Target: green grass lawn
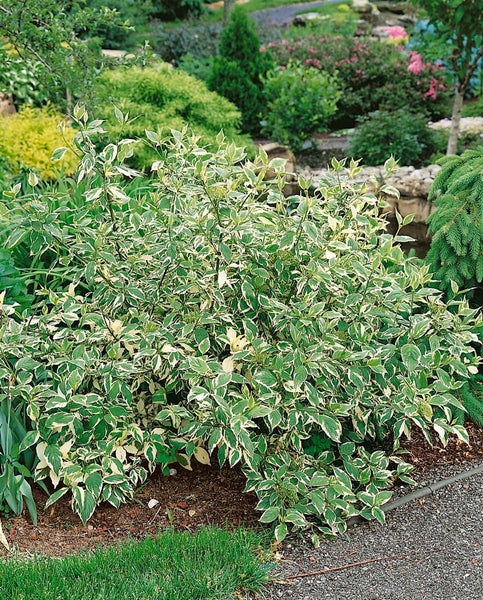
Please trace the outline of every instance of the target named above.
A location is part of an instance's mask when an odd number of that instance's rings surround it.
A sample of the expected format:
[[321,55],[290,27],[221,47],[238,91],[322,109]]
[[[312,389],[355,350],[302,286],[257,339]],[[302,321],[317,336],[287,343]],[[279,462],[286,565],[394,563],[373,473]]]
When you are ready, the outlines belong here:
[[194,534],[167,531],[152,539],[147,539],[141,542],[130,542],[92,552],[73,555],[61,559],[37,557],[32,560],[14,558],[0,563],[0,598],[11,600],[221,600],[232,598],[236,590],[257,591],[268,579],[269,564],[263,561],[268,554],[266,538],[256,532],[243,529],[231,532],[213,528],[204,528]]

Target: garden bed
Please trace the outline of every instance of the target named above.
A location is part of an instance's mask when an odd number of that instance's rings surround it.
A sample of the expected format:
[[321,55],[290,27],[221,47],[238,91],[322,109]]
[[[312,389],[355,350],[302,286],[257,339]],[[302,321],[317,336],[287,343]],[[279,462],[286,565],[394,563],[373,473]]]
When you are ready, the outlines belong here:
[[[118,509],[106,504],[99,507],[85,527],[71,509],[69,500],[65,497],[44,512],[42,508],[47,496],[38,488],[34,489],[39,511],[38,525],[34,527],[25,515],[4,520],[4,530],[13,550],[27,556],[37,553],[59,557],[81,550],[108,546],[115,542],[128,539],[142,539],[156,534],[172,525],[178,531],[195,531],[201,526],[209,524],[232,528],[242,525],[256,528],[260,514],[256,509],[256,495],[243,492],[245,478],[239,469],[221,469],[195,463],[191,472],[178,467],[176,475],[165,477],[157,472],[138,490],[132,503],[123,505]],[[470,422],[466,426],[470,435],[470,447],[453,437],[444,449],[438,441],[432,449],[418,431],[414,432],[412,440],[403,444],[410,453],[410,462],[415,466],[415,473],[423,473],[434,467],[446,464],[470,464],[483,459],[483,430]],[[151,499],[159,502],[152,508],[147,507]],[[0,547],[0,556],[6,553]]]

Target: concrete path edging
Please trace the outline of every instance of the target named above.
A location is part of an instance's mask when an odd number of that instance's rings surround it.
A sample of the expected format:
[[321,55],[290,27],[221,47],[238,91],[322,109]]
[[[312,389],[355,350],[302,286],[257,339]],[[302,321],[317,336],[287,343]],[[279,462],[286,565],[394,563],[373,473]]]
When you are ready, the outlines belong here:
[[[381,508],[385,513],[416,500],[433,494],[437,491],[454,483],[478,474],[483,473],[483,464],[482,464],[474,468],[436,482],[432,484],[428,484],[412,492],[385,504]],[[349,527],[368,521],[360,516],[355,516],[348,520],[347,526]]]

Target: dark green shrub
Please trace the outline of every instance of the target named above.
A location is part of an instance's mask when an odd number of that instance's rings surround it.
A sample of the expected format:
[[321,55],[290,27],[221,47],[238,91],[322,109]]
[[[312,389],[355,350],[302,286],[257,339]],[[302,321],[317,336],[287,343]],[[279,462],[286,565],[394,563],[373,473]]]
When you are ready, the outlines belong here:
[[213,66],[213,57],[203,58],[196,58],[190,54],[186,54],[179,60],[178,68],[184,71],[195,78],[205,81],[209,80]]
[[[32,299],[27,292],[27,287],[25,282],[21,277],[10,252],[0,248],[0,296],[3,292],[2,303],[9,304],[17,304],[20,311],[30,306]],[[2,236],[1,235],[0,242],[4,241]],[[8,229],[5,233],[8,234]]]
[[242,114],[242,131],[255,135],[260,132],[260,123],[265,107],[263,92],[263,78],[273,65],[271,55],[267,52],[261,52],[259,39],[255,28],[255,24],[241,7],[235,7],[231,13],[229,22],[220,37],[219,54],[214,60],[212,72],[208,80],[209,87],[230,100],[239,108]]
[[462,117],[483,117],[483,95],[481,95],[472,101],[464,105],[462,109]]
[[301,150],[305,141],[310,139],[315,132],[321,132],[327,129],[329,117],[335,113],[337,103],[341,94],[335,77],[311,67],[307,67],[299,63],[290,63],[285,69],[279,69],[268,73],[264,87],[264,95],[267,107],[264,118],[262,133],[272,139],[287,145],[294,151]]
[[432,238],[430,249],[425,259],[431,267],[442,289],[450,294],[454,283],[460,288],[469,289],[468,293],[479,307],[483,304],[483,145],[477,149],[465,151],[461,156],[447,156],[440,161],[442,168],[436,177],[430,191],[429,198],[437,208],[428,219],[428,231]]
[[202,15],[204,11],[203,0],[151,0],[152,7],[150,13],[152,17],[164,21],[184,20],[193,17],[198,17]]
[[483,429],[483,375],[477,374],[464,384],[464,386],[459,391],[460,400],[466,411],[462,415],[463,421],[466,415],[477,425]]
[[177,66],[183,56],[189,54],[195,59],[205,59],[215,56],[218,52],[219,40],[222,26],[218,23],[208,23],[201,21],[191,21],[180,26],[165,27],[161,24],[154,24],[152,27],[152,33],[150,36],[150,42],[155,53],[164,61]]
[[[206,84],[165,63],[161,63],[150,68],[142,69],[138,67],[120,68],[104,72],[98,79],[96,87],[98,110],[101,117],[107,119],[111,126],[112,141],[117,141],[122,137],[130,137],[136,139],[143,136],[145,130],[155,131],[161,136],[169,134],[171,129],[182,130],[187,126],[201,137],[202,143],[216,145],[216,137],[222,129],[229,140],[236,138],[240,119],[240,112],[230,101],[207,89]],[[147,144],[137,144],[131,163],[138,168],[149,168],[158,155]],[[120,121],[114,117],[112,107],[113,103],[126,115],[140,115],[135,118]],[[239,137],[239,142],[249,143],[247,139]]]
[[435,149],[435,133],[428,127],[425,117],[402,110],[389,112],[377,111],[359,120],[359,124],[350,138],[350,155],[361,160],[365,165],[382,165],[392,155],[401,166],[420,166],[432,155]]
[[89,0],[89,7],[96,10],[105,9],[116,10],[118,14],[117,24],[111,24],[104,22],[94,27],[89,28],[86,34],[90,37],[94,37],[99,38],[103,48],[120,49],[128,49],[133,47],[136,43],[136,39],[135,28],[142,28],[147,25],[152,9],[152,5],[151,0]]

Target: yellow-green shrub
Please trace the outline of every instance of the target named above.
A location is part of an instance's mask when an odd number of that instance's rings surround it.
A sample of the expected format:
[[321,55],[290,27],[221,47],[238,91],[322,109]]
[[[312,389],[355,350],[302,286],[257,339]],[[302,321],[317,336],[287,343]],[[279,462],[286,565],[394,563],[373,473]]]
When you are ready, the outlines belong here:
[[78,161],[76,156],[70,150],[66,152],[62,160],[57,162],[52,162],[51,157],[54,150],[62,146],[69,146],[72,141],[75,132],[70,126],[66,126],[63,135],[58,130],[58,124],[65,118],[51,107],[38,108],[24,107],[20,112],[9,117],[0,118],[0,130],[3,134],[0,138],[0,157],[4,157],[8,162],[10,168],[14,174],[20,172],[22,168],[36,169],[44,180],[52,180],[61,172],[65,174],[74,174]]
[[[124,137],[138,139],[144,137],[145,130],[154,131],[162,137],[169,134],[171,129],[181,130],[187,126],[200,138],[202,144],[217,147],[216,137],[222,129],[227,139],[243,146],[250,146],[249,138],[238,133],[241,117],[239,110],[229,100],[209,90],[205,83],[166,63],[161,62],[143,70],[138,67],[120,68],[103,72],[96,81],[97,109],[99,116],[109,124],[110,141],[115,143]],[[131,164],[139,169],[149,168],[154,160],[159,159],[158,154],[145,144],[137,144]],[[120,123],[113,110],[113,104],[129,117],[125,122]]]

